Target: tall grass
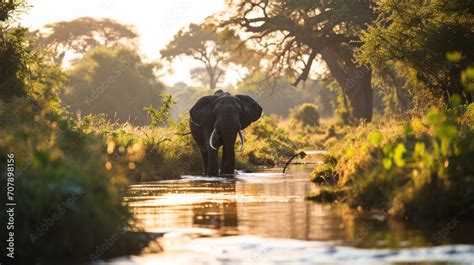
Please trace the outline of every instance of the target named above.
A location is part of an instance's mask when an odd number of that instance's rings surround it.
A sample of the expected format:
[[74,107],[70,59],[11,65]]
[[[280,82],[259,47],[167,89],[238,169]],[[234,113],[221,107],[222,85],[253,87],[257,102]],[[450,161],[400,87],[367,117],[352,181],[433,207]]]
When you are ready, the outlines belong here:
[[454,96],[450,108],[433,108],[425,114],[412,114],[407,123],[406,118],[400,119],[388,119],[376,121],[370,124],[362,124],[340,138],[338,142],[329,148],[338,162],[331,173],[317,169],[315,178],[322,174],[338,177],[337,186],[345,189],[344,197],[351,205],[368,209],[383,209],[390,215],[405,218],[443,218],[455,216],[466,217],[474,217],[474,167],[471,161],[474,159],[474,105],[459,105]]

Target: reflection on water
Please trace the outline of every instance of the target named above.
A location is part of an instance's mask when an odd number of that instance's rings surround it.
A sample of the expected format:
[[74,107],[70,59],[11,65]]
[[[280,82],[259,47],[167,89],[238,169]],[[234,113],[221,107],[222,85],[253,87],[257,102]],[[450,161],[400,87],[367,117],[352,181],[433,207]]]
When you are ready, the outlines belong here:
[[184,231],[194,228],[199,228],[200,233],[214,236],[231,235],[256,235],[264,237],[326,241],[339,245],[370,248],[424,246],[452,243],[473,243],[474,239],[464,231],[473,231],[474,225],[467,223],[457,223],[453,227],[445,223],[413,223],[397,221],[365,220],[353,218],[353,214],[344,204],[322,204],[306,201],[304,197],[311,184],[307,180],[308,171],[303,168],[293,167],[285,175],[269,172],[258,174],[242,174],[236,179],[210,179],[188,176],[181,180],[146,183],[130,186],[130,195],[127,199],[139,223],[146,231],[155,232]]
[[459,245],[463,243],[473,243],[472,233],[474,226],[469,223],[450,222],[440,223],[410,223],[406,221],[395,221],[384,218],[370,219],[354,218],[354,213],[343,204],[323,204],[306,201],[304,197],[308,190],[314,188],[307,180],[308,171],[303,168],[292,167],[286,175],[276,172],[266,172],[254,174],[239,174],[236,179],[214,178],[195,176],[185,176],[179,180],[145,183],[130,186],[130,196],[126,199],[132,208],[138,223],[148,232],[166,232],[160,240],[164,252],[143,254],[139,256],[123,257],[108,261],[94,263],[98,265],[191,264],[352,264],[474,264],[474,245]]

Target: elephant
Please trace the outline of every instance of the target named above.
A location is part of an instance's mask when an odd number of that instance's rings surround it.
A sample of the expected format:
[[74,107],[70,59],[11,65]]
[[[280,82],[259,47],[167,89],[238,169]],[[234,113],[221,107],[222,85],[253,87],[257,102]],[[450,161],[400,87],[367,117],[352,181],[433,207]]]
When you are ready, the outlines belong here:
[[234,174],[235,164],[235,152],[234,147],[238,133],[240,137],[242,150],[245,140],[242,134],[242,130],[249,126],[253,122],[257,121],[260,117],[262,113],[262,108],[256,101],[249,96],[245,95],[236,95],[234,96],[229,93],[218,90],[213,95],[205,96],[199,99],[189,111],[190,117],[189,121],[190,129],[193,138],[200,150],[203,164],[204,174],[210,176],[219,176],[218,159],[218,150],[220,146],[223,146],[220,175],[225,176]]

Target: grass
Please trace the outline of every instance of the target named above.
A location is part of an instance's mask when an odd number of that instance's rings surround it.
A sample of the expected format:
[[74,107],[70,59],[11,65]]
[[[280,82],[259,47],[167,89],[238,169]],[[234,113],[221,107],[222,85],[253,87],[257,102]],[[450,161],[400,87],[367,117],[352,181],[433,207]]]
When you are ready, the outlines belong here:
[[[72,118],[61,109],[27,97],[22,97],[0,102],[0,134],[0,157],[6,161],[8,154],[14,153],[17,172],[15,180],[17,205],[16,214],[22,225],[16,229],[18,252],[22,257],[36,256],[40,259],[71,257],[82,259],[89,257],[101,258],[116,253],[122,254],[139,251],[150,238],[132,225],[134,221],[128,207],[123,200],[128,183],[135,182],[178,178],[181,174],[201,174],[201,155],[189,132],[187,117],[183,117],[177,122],[170,122],[168,127],[146,126],[111,123],[105,115],[89,115],[78,120]],[[247,170],[262,166],[273,166],[284,163],[303,143],[300,139],[290,138],[288,130],[279,126],[279,118],[272,116],[265,116],[245,130],[246,145],[242,152],[237,152],[237,168]],[[97,247],[112,239],[112,244],[97,257]],[[14,118],[10,112],[17,114]]]
[[347,201],[351,206],[366,209],[381,209],[391,216],[410,219],[425,218],[445,219],[454,216],[461,218],[474,218],[474,168],[471,161],[474,157],[474,105],[464,106],[453,102],[451,108],[434,108],[423,115],[414,113],[409,117],[397,118],[377,120],[369,124],[361,124],[340,135],[338,140],[327,146],[337,164],[329,164],[315,169],[312,179],[324,184],[329,184],[324,180],[337,178],[337,182],[328,192],[334,191],[338,199]]
[[[15,218],[18,222],[15,224],[16,252],[18,260],[31,262],[31,257],[35,257],[39,260],[52,258],[57,259],[68,257],[86,259],[106,240],[113,237],[113,241],[99,259],[119,250],[123,253],[138,252],[148,239],[132,225],[133,219],[128,207],[122,202],[127,180],[122,168],[109,168],[104,165],[109,157],[103,148],[102,135],[83,131],[77,122],[66,118],[57,111],[39,106],[29,98],[14,98],[9,102],[0,101],[0,120],[5,121],[0,124],[0,157],[4,161],[13,154],[15,162]],[[2,162],[1,170],[6,173],[6,164]],[[2,212],[3,219],[7,213]],[[14,118],[11,111],[17,114]]]

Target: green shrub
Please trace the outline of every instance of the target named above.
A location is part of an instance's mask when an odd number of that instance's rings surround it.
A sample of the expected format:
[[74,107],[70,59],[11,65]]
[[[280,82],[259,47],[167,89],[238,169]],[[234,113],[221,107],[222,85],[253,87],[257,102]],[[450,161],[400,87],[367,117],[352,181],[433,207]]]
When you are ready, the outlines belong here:
[[449,109],[441,108],[434,109],[422,117],[413,117],[409,123],[393,120],[367,125],[363,124],[353,130],[355,134],[348,134],[336,145],[332,148],[339,158],[336,170],[340,177],[339,186],[347,186],[352,188],[346,194],[349,201],[353,206],[361,206],[365,208],[377,208],[386,209],[389,214],[400,217],[417,218],[445,218],[455,215],[465,217],[474,216],[473,211],[469,208],[474,200],[474,167],[471,162],[474,156],[473,105],[465,106],[454,104]]
[[[127,182],[119,168],[108,168],[106,164],[107,155],[102,147],[101,138],[81,131],[73,121],[59,118],[58,114],[49,112],[36,106],[28,98],[14,98],[11,103],[0,102],[0,120],[10,120],[11,123],[0,123],[0,158],[5,161],[8,154],[15,154],[15,181],[16,221],[15,228],[16,248],[19,258],[31,257],[48,258],[74,257],[84,259],[99,245],[106,239],[117,234],[116,243],[109,249],[134,243],[120,241],[126,235],[125,231],[133,231],[131,224],[131,215],[123,201],[124,186]],[[11,120],[10,110],[20,115]],[[5,162],[0,169],[6,173]],[[2,184],[7,180],[3,174]],[[3,219],[5,212],[1,213]]]
[[293,155],[297,147],[295,141],[289,138],[288,131],[283,128],[278,126],[278,118],[275,116],[262,116],[259,120],[248,127],[244,132],[246,141],[244,149],[242,153],[237,152],[237,163],[238,167],[246,169],[252,168],[252,166],[273,166],[284,163],[287,159]]
[[312,172],[309,178],[310,180],[311,181],[317,184],[326,185],[333,185],[337,183],[338,179],[338,175],[335,170],[335,165],[336,167],[337,162],[336,158],[330,155],[325,155],[322,160],[323,164],[321,165],[316,166],[314,170]]
[[318,111],[318,107],[316,105],[308,103],[303,104],[295,107],[290,110],[290,119],[292,119],[294,123],[298,124],[299,123],[303,126],[318,126],[319,124],[319,120],[320,116]]

